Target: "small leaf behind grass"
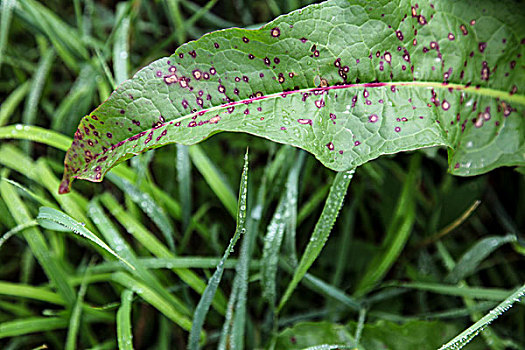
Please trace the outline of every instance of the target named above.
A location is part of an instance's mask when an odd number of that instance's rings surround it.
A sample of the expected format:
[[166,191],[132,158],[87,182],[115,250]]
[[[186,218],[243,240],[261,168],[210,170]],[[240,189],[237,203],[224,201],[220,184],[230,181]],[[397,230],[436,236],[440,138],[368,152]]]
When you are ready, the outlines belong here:
[[[328,322],[302,322],[281,332],[276,340],[275,349],[287,349],[291,350],[296,349],[303,349],[314,346],[330,346],[328,344],[340,344],[338,348],[354,347],[357,345],[355,342],[353,337],[350,332],[345,326]],[[329,349],[335,349],[335,347],[333,348],[329,347]]]
[[46,207],[40,207],[39,214],[37,217],[37,221],[44,226],[51,222],[62,226],[83,237],[88,239],[114,256],[123,262],[134,271],[135,268],[129,262],[121,257],[90,231],[81,223],[78,222],[60,211]]

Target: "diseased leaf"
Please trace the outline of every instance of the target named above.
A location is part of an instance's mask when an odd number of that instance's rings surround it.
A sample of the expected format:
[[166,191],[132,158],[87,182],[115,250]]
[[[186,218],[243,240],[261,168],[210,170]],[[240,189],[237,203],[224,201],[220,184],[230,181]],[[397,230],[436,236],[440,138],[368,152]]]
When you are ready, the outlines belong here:
[[525,4],[508,1],[442,1],[434,3],[423,1],[413,6],[406,0],[369,2],[362,0],[331,0],[280,17],[258,30],[230,29],[212,33],[178,48],[172,56],[156,60],[120,86],[109,99],[81,121],[65,160],[65,171],[59,192],[68,193],[73,177],[98,182],[111,167],[139,153],[170,143],[195,144],[220,131],[244,132],[304,149],[316,156],[325,166],[338,171],[350,169],[382,155],[434,146],[446,146],[449,150],[449,170],[455,175],[473,175],[483,173],[500,166],[525,165]]

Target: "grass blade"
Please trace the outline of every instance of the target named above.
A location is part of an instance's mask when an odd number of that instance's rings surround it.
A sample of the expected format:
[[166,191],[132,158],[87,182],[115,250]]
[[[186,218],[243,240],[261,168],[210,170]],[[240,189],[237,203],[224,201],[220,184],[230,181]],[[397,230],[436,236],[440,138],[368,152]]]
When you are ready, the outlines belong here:
[[437,283],[414,282],[410,283],[394,284],[396,286],[400,286],[400,287],[427,291],[440,294],[477,299],[501,301],[505,299],[509,294],[510,292],[504,289],[461,286],[449,285]]
[[189,153],[193,162],[193,163],[202,175],[210,187],[233,217],[236,217],[237,209],[237,201],[233,191],[225,179],[225,176],[222,174],[198,145],[189,146]]
[[317,258],[327,240],[341,207],[349,185],[356,169],[337,173],[335,177],[324,207],[320,217],[315,227],[309,242],[294,273],[292,280],[289,284],[279,304],[278,310],[281,310],[309,268]]
[[85,269],[84,276],[79,290],[77,299],[71,313],[65,347],[66,350],[73,350],[77,349],[77,341],[78,332],[80,327],[82,311],[82,306],[88,283],[89,269]]
[[[152,234],[138,221],[126,212],[109,193],[105,193],[99,198],[104,205],[119,222],[150,252],[154,255],[160,258],[173,258],[176,256],[171,252]],[[173,270],[183,281],[200,294],[202,294],[206,286],[199,276],[189,269],[175,268]],[[217,297],[214,301],[213,305],[219,313],[224,313],[226,301],[222,293],[217,293]]]
[[416,155],[412,157],[409,167],[408,175],[404,183],[394,214],[383,242],[382,249],[373,259],[358,285],[355,294],[360,297],[370,291],[386,274],[390,269],[394,263],[404,247],[412,230],[413,225],[415,221],[415,210],[414,189],[420,162],[420,157]]
[[131,290],[140,296],[145,301],[154,307],[175,323],[185,330],[191,330],[191,323],[190,319],[178,311],[146,283],[142,282],[126,273],[122,272],[117,272],[112,275],[112,280]]
[[33,199],[41,205],[41,206],[54,207],[56,208],[56,205],[48,200],[42,196],[38,195],[32,191],[27,188],[23,186],[19,183],[9,179],[3,178],[0,180],[5,181],[18,188],[22,191],[29,197]]
[[[0,34],[0,69],[1,69],[3,57],[4,57],[4,53],[7,42],[12,13],[13,8],[15,4],[15,0],[4,0],[2,3],[1,13]],[[1,122],[1,117],[0,120]]]
[[310,274],[306,273],[304,277],[304,284],[310,284],[311,288],[317,291],[326,296],[330,297],[353,310],[358,311],[362,309],[362,305],[356,300],[339,289]]
[[43,143],[61,150],[66,151],[71,144],[72,139],[64,135],[51,130],[46,129],[36,126],[17,124],[3,127],[0,127],[0,139],[23,139]]
[[282,147],[271,162],[266,165],[262,179],[259,187],[255,204],[249,212],[249,216],[247,220],[247,232],[242,242],[239,262],[236,268],[236,272],[224,321],[219,344],[218,349],[225,350],[228,344],[234,344],[237,348],[244,349],[244,336],[246,324],[246,307],[247,303],[249,268],[253,251],[255,240],[259,231],[259,226],[265,206],[269,200],[266,193],[268,184],[276,171],[283,166],[285,157],[279,157],[280,154],[288,154],[288,147]]
[[494,251],[504,244],[517,241],[517,237],[512,234],[504,236],[494,236],[485,238],[479,241],[464,254],[456,264],[453,269],[446,278],[445,282],[454,284],[458,282],[473,273],[480,263]]
[[64,300],[61,296],[53,292],[46,288],[42,287],[36,287],[27,285],[8,282],[0,281],[0,295],[4,295],[16,297],[21,298],[26,298],[39,301],[46,302],[58,305],[65,305]]
[[186,39],[186,33],[184,29],[184,20],[179,6],[180,0],[165,0],[166,6],[168,11],[167,12],[173,29],[177,35],[177,40],[179,44],[185,43]]
[[[68,282],[63,269],[55,258],[50,252],[48,245],[40,231],[35,227],[29,227],[23,231],[23,235],[29,246],[50,280],[55,286],[67,305],[73,305],[75,301],[75,294],[73,289]],[[18,195],[14,187],[10,184],[4,181],[0,181],[0,194],[7,205],[12,216],[19,225],[31,221],[32,219],[27,208]]]
[[117,313],[117,335],[119,350],[133,350],[133,346],[131,326],[131,309],[133,298],[133,292],[127,289],[122,292],[121,301],[121,305]]
[[81,36],[76,30],[61,19],[52,11],[39,2],[32,0],[19,0],[20,7],[16,13],[39,31],[45,34],[48,39],[52,44],[64,62],[74,71],[78,71],[78,63],[88,58],[88,52],[82,41],[77,39]]
[[182,210],[182,232],[186,232],[190,222],[191,218],[192,205],[191,198],[191,164],[188,150],[188,146],[177,144],[176,169],[177,167],[177,179],[179,186],[179,199],[180,203],[183,203]]
[[20,232],[29,227],[33,227],[38,225],[38,221],[33,220],[24,224],[18,225],[14,227],[8,231],[0,237],[0,249],[7,240],[14,235]]
[[[178,312],[185,315],[190,315],[188,307],[180,300],[170,293],[166,289],[152,272],[148,271],[146,266],[136,256],[132,249],[127,243],[116,228],[114,224],[107,217],[97,199],[90,202],[88,211],[91,218],[92,217],[97,227],[110,246],[134,266],[137,268],[132,272],[135,276],[149,286],[149,288],[158,294],[159,298],[163,298],[165,302],[170,304]],[[96,267],[92,270],[96,271]]]
[[50,221],[60,225],[81,236],[89,240],[120,260],[133,270],[136,268],[110,248],[110,247],[85,227],[85,224],[80,223],[60,211],[46,207],[41,207],[37,219],[41,225],[45,225],[45,221]]
[[240,185],[237,215],[237,223],[235,232],[218,265],[216,270],[210,279],[206,288],[196,308],[188,342],[188,349],[199,349],[199,339],[206,316],[218,286],[221,280],[224,269],[224,263],[232,251],[236,243],[239,239],[246,231],[246,217],[247,193],[248,171],[248,152],[245,153],[244,164]]
[[67,320],[59,317],[33,317],[29,318],[5,322],[0,324],[0,339],[8,337],[12,337],[39,332],[49,331],[66,328],[68,324]]
[[125,193],[129,196],[129,198],[139,206],[146,215],[148,215],[161,231],[171,251],[175,251],[174,228],[165,212],[155,201],[149,194],[140,190],[129,181],[121,177],[112,174],[108,174],[111,181]]
[[129,78],[128,67],[129,48],[128,41],[130,22],[129,14],[126,16],[128,5],[127,3],[121,3],[117,5],[116,19],[123,17],[115,33],[115,39],[113,49],[113,64],[115,79],[117,85]]
[[[29,90],[30,86],[28,80],[18,86],[2,103],[0,106],[0,126],[5,125]],[[10,1],[6,1],[2,4],[4,4]],[[1,63],[1,57],[0,59],[0,65]],[[0,56],[2,56],[1,52]]]
[[28,124],[30,125],[34,124],[37,112],[38,103],[41,97],[42,91],[48,75],[52,66],[53,61],[55,57],[55,53],[54,50],[48,49],[43,55],[39,61],[37,71],[36,71],[31,83],[31,88],[25,106],[22,119],[24,124]]
[[519,288],[496,307],[483,317],[467,329],[461,333],[449,342],[442,346],[439,350],[445,350],[450,349],[457,350],[462,348],[487,327],[491,323],[495,320],[502,314],[512,307],[515,302],[519,302],[525,294],[525,284]]
[[263,296],[269,303],[271,308],[275,309],[276,293],[276,282],[277,270],[279,259],[279,253],[286,225],[285,211],[287,210],[286,191],[282,196],[280,201],[270,222],[267,229],[267,233],[264,239],[264,242],[261,271],[261,284],[263,288]]

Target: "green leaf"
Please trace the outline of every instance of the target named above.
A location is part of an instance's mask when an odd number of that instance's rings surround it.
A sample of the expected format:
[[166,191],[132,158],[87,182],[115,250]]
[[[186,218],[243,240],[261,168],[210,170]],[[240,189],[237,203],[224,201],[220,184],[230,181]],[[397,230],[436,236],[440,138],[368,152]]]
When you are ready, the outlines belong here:
[[342,325],[335,324],[328,322],[304,322],[296,324],[294,327],[282,331],[277,338],[274,349],[305,349],[306,347],[324,344],[339,344],[339,348],[351,348],[356,346],[354,339],[347,328]]
[[487,0],[455,2],[449,0],[414,7],[406,0],[380,2],[371,6],[365,1],[330,0],[280,17],[257,30],[233,28],[209,34],[179,47],[173,55],[153,62],[119,87],[108,100],[81,121],[65,160],[65,171],[59,192],[68,193],[73,177],[98,182],[111,167],[142,152],[170,143],[195,144],[220,131],[244,132],[305,149],[316,156],[325,166],[338,171],[350,169],[382,155],[433,146],[449,147],[449,170],[455,175],[473,175],[483,173],[500,166],[525,164],[525,99],[524,40],[515,34],[525,32],[525,4],[495,3]]
[[[411,321],[400,325],[393,322],[381,320],[373,324],[365,324],[361,335],[359,349],[389,349],[394,350],[409,349],[434,350],[446,339],[455,333],[455,327],[451,325],[435,321]],[[351,322],[349,328],[353,330],[357,327],[357,323]]]

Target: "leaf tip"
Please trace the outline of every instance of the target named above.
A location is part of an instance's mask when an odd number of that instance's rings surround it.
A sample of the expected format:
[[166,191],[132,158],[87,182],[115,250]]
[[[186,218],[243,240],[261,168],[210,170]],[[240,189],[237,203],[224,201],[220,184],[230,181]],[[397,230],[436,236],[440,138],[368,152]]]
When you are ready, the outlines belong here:
[[66,173],[65,172],[62,180],[60,183],[58,191],[59,194],[66,194],[70,192],[71,186],[71,180],[68,174]]

